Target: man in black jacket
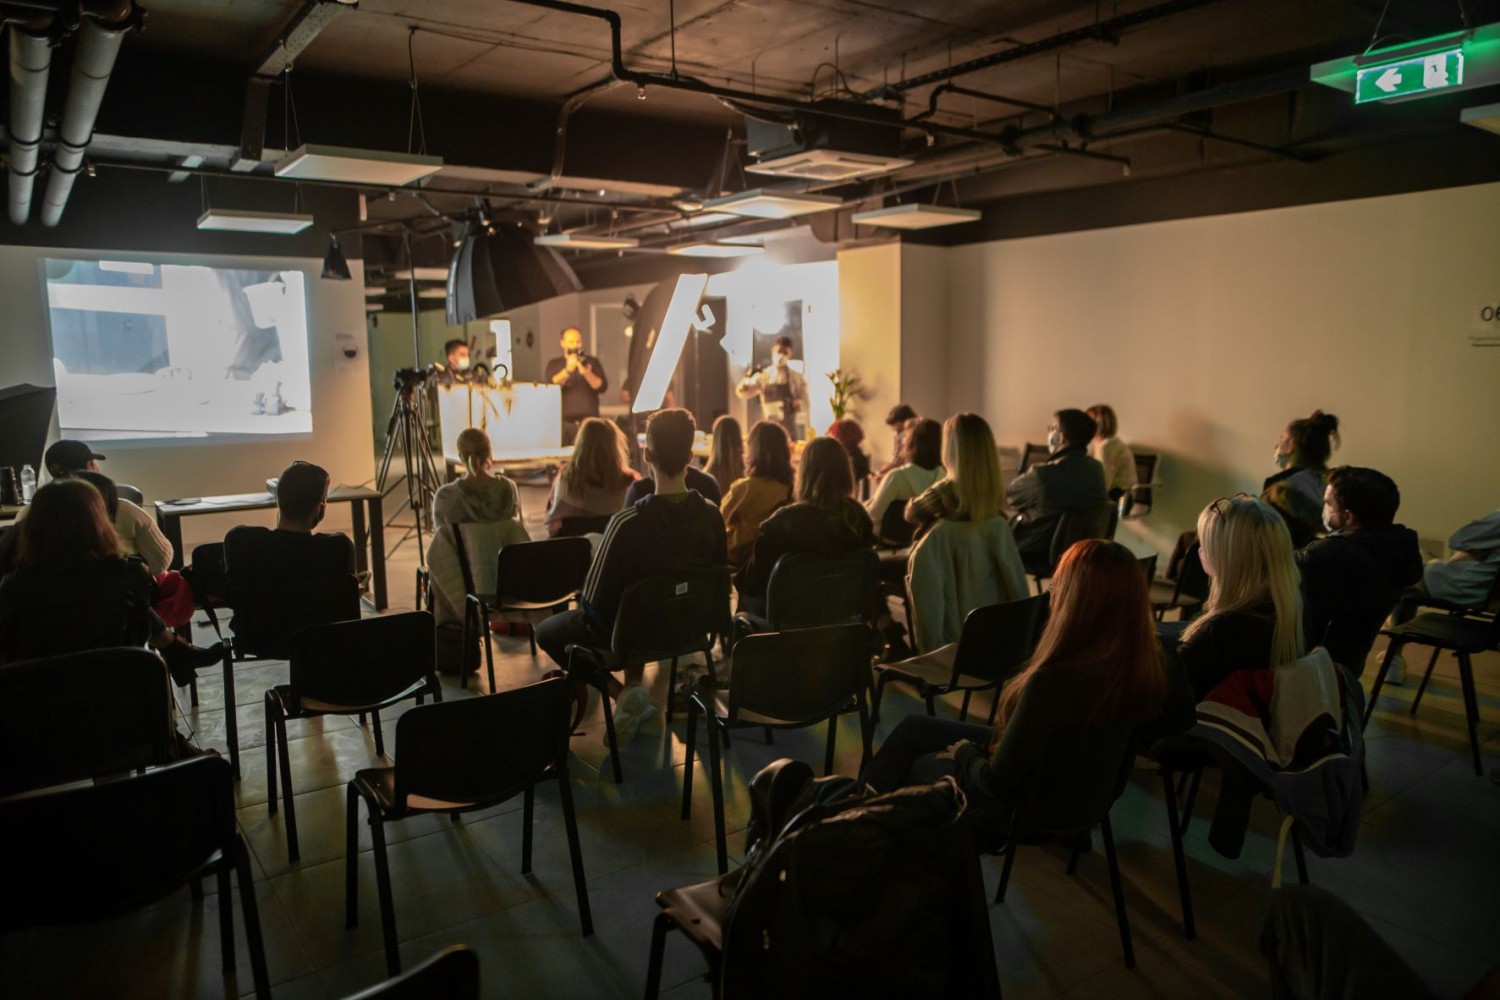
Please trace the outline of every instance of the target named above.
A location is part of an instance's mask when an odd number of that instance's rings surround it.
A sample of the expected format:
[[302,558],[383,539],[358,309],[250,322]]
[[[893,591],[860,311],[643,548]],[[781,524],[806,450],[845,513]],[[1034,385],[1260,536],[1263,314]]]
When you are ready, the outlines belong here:
[[1055,412],[1047,443],[1053,455],[1046,463],[1035,466],[1013,480],[1006,490],[1007,502],[1024,517],[1015,532],[1017,547],[1029,572],[1042,572],[1051,568],[1047,564],[1053,534],[1064,512],[1088,508],[1107,501],[1106,481],[1102,464],[1087,454],[1087,447],[1097,431],[1097,423],[1085,412],[1074,408]]
[[1307,545],[1297,553],[1304,600],[1304,632],[1308,646],[1325,645],[1334,660],[1357,677],[1361,672],[1383,620],[1389,615],[1405,588],[1421,579],[1423,564],[1416,533],[1392,522],[1401,502],[1398,488],[1390,478],[1373,469],[1345,466],[1332,470],[1325,490],[1323,518],[1330,534]]
[[[567,668],[567,646],[575,643],[609,647],[614,619],[627,586],[656,575],[728,565],[724,523],[717,507],[685,484],[685,472],[691,460],[695,426],[691,413],[680,408],[655,412],[647,423],[645,454],[657,491],[611,517],[595,554],[580,597],[581,608],[549,617],[537,627],[536,642],[561,667]],[[656,710],[642,684],[641,667],[626,672],[625,684],[618,694],[615,715],[616,734],[621,743],[628,742]]]

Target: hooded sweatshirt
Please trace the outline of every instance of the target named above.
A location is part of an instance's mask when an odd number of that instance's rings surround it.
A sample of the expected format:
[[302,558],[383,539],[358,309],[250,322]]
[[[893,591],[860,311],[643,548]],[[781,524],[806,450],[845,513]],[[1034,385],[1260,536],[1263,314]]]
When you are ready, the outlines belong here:
[[592,627],[608,634],[625,589],[633,583],[663,574],[725,566],[728,559],[724,524],[717,507],[695,491],[667,496],[652,494],[612,516],[596,551],[581,596],[581,606]]
[[1305,637],[1309,648],[1323,644],[1336,662],[1356,676],[1360,675],[1381,624],[1398,601],[1403,590],[1421,579],[1423,564],[1416,533],[1402,524],[1337,533],[1311,542],[1296,554],[1302,573]]

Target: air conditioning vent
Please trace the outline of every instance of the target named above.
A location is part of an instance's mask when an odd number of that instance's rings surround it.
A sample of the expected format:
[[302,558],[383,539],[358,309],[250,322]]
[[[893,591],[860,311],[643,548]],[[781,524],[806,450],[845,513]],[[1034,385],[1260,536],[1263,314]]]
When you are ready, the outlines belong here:
[[831,181],[842,181],[889,172],[913,164],[912,160],[900,158],[869,155],[824,149],[818,149],[789,155],[746,166],[746,170],[760,174]]

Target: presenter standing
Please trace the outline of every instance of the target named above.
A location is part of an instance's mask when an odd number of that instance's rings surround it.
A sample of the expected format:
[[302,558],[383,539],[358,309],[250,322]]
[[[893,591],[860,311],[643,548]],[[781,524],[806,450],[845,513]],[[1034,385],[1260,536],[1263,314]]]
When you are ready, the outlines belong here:
[[801,437],[801,416],[807,405],[807,387],[804,375],[792,367],[793,342],[790,337],[782,336],[776,339],[771,352],[772,364],[766,368],[752,368],[736,387],[736,395],[744,400],[759,395],[764,419],[782,426],[793,442]]
[[609,386],[603,367],[598,358],[584,353],[581,330],[573,327],[563,329],[560,340],[563,355],[548,362],[545,371],[546,380],[561,387],[563,445],[572,445],[582,420],[598,416],[600,411],[599,397]]

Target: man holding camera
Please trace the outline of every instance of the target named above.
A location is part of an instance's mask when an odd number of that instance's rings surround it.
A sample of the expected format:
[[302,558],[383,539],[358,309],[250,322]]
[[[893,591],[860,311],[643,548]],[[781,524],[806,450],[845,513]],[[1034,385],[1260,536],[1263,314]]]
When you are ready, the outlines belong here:
[[798,440],[802,432],[801,417],[807,406],[808,391],[804,375],[792,367],[793,341],[789,336],[779,336],[771,349],[771,363],[769,367],[752,367],[736,387],[736,394],[740,399],[760,398],[764,420],[782,425],[793,441]]
[[604,369],[598,358],[584,353],[581,330],[571,327],[563,330],[560,339],[563,355],[548,362],[545,371],[546,380],[562,388],[563,444],[573,445],[579,425],[585,418],[599,416],[599,397],[607,389],[608,384]]

